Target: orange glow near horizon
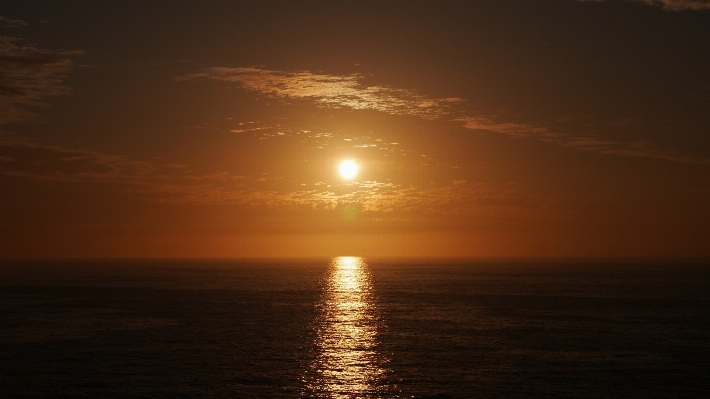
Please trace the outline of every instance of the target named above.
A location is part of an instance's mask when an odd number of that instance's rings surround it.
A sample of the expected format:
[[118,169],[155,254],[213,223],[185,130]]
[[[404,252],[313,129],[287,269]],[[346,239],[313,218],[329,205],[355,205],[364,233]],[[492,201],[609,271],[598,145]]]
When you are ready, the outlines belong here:
[[[324,7],[320,3],[204,2],[189,0],[180,6],[200,16],[185,27],[183,10],[165,13],[159,3],[141,2],[147,13],[162,18],[135,18],[136,10],[128,2],[97,2],[96,6],[66,5],[71,11],[58,13],[46,3],[0,2],[0,75],[4,84],[0,99],[0,258],[220,258],[331,257],[346,253],[369,257],[520,258],[710,258],[710,149],[707,70],[710,24],[699,24],[710,9],[696,0],[613,1],[549,3],[549,7],[530,7],[528,2],[428,2],[402,7],[386,2],[358,3],[357,7]],[[593,26],[598,19],[617,21],[603,37],[578,26]],[[111,25],[90,22],[111,14]],[[530,25],[519,24],[522,11]]]

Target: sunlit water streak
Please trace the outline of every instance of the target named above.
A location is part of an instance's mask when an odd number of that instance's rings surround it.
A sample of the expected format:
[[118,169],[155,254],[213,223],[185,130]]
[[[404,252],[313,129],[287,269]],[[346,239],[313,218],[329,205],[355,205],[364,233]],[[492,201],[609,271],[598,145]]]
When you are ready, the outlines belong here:
[[369,398],[394,397],[387,384],[386,357],[377,351],[378,337],[378,329],[381,324],[374,301],[371,281],[365,260],[358,257],[339,257],[332,260],[317,324],[317,336],[315,344],[317,353],[305,377],[304,397],[345,398]]

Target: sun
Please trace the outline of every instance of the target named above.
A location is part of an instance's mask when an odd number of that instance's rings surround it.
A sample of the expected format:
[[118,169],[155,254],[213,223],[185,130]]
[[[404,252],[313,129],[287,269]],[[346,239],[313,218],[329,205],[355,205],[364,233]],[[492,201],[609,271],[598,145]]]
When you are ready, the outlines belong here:
[[338,170],[341,177],[345,179],[353,179],[357,175],[359,168],[358,164],[351,160],[345,160],[340,163]]

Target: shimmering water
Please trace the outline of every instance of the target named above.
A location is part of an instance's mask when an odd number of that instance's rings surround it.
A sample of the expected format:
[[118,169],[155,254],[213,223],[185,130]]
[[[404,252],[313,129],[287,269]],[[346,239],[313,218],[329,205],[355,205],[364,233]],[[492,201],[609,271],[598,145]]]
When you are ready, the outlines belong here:
[[462,398],[557,397],[608,398],[710,397],[710,265],[673,263],[421,262],[392,262],[343,257],[328,260],[255,262],[227,261],[4,262],[0,266],[0,397],[215,397],[248,398]]
[[377,350],[383,322],[379,316],[367,265],[363,258],[349,257],[341,257],[332,260],[323,297],[318,305],[319,311],[314,325],[317,332],[312,362],[304,372],[305,385],[303,395],[307,397],[345,398],[352,397],[389,397],[393,396],[388,383],[386,367],[387,361],[387,354]]

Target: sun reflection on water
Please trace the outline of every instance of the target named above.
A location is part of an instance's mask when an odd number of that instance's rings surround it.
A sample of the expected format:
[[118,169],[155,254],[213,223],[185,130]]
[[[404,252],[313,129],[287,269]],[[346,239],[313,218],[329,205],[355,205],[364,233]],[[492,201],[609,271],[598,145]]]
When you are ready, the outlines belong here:
[[305,397],[344,398],[366,398],[393,397],[387,391],[385,364],[386,360],[377,350],[379,321],[373,298],[370,278],[365,260],[358,257],[339,257],[332,260],[319,318],[316,342],[317,355],[311,367],[310,377],[306,382]]

